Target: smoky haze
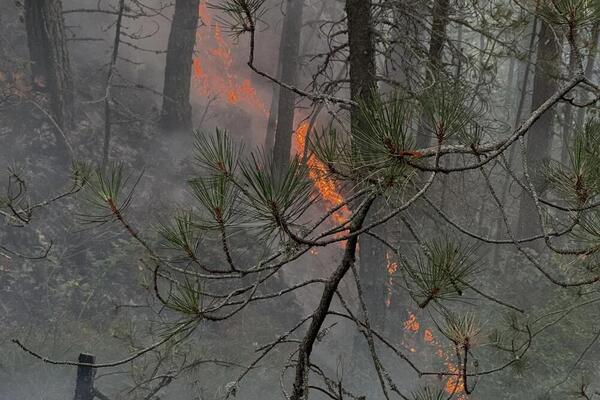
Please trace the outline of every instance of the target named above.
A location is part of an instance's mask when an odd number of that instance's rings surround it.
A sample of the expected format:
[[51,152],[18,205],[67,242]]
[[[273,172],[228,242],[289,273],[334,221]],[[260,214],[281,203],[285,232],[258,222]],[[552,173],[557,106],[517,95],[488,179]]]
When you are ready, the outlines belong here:
[[596,122],[600,87],[596,56],[600,31],[600,8],[586,1],[323,0],[22,0],[0,2],[0,216],[0,400],[239,399],[588,399],[598,399],[598,293],[600,124]]

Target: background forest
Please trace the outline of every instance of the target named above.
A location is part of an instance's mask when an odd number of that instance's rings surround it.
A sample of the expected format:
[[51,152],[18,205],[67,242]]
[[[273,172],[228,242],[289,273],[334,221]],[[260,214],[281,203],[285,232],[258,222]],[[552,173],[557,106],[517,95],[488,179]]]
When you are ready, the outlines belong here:
[[280,399],[599,399],[600,145],[598,43],[600,39],[600,0],[1,0],[0,5],[0,215],[0,399]]

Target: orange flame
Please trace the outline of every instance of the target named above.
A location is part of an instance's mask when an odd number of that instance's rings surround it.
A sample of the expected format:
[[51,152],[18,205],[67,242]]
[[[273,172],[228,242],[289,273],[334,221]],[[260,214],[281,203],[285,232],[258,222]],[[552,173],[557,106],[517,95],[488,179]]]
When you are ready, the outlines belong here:
[[386,287],[386,296],[385,303],[386,307],[390,308],[393,294],[394,276],[398,268],[398,264],[392,260],[392,256],[390,252],[387,252],[386,255],[387,265],[388,281]]
[[414,313],[409,313],[409,315],[408,319],[404,322],[404,326],[405,330],[413,332],[418,332],[420,328],[420,324],[417,319]]
[[199,14],[204,26],[197,33],[197,47],[193,61],[193,85],[204,98],[214,96],[222,99],[232,105],[241,105],[263,115],[268,115],[268,111],[263,101],[258,97],[257,92],[249,79],[238,78],[233,70],[235,60],[232,54],[231,46],[227,39],[223,37],[221,26],[217,23],[213,23],[213,18],[207,6],[207,2],[202,0],[199,9]]
[[[337,185],[333,179],[329,177],[327,167],[319,160],[315,156],[310,156],[307,161],[307,165],[309,169],[309,176],[322,198],[329,206],[334,207],[339,206],[344,203],[344,198],[338,191]],[[304,121],[297,128],[294,136],[295,140],[295,146],[297,154],[303,154],[306,146],[306,138],[309,128],[309,122]],[[343,224],[347,222],[351,215],[350,209],[345,205],[332,214],[332,219],[338,224]]]
[[423,337],[424,341],[428,343],[432,343],[434,340],[433,334],[431,330],[429,329],[425,329],[424,335]]
[[[431,329],[427,328],[423,331],[423,340],[430,345],[435,346],[436,350],[435,352],[436,356],[442,360],[447,372],[454,374],[461,374],[460,366],[453,362],[451,358],[444,348],[442,344],[436,340]],[[456,394],[458,400],[467,400],[467,396],[464,392],[464,382],[462,376],[458,375],[454,375],[446,378],[444,385],[444,390],[449,394]],[[409,312],[407,320],[404,323],[404,330],[409,333],[414,334],[419,332],[420,328],[420,324],[414,313]],[[405,345],[409,351],[414,353],[415,351],[414,347],[408,347]]]

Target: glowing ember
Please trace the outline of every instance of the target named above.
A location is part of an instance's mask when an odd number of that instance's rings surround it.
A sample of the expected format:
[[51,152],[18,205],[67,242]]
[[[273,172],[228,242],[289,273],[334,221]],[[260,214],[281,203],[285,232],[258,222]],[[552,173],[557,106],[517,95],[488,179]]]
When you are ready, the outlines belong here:
[[423,337],[424,341],[428,343],[430,343],[434,341],[434,339],[432,331],[429,329],[425,329],[425,331]]
[[257,93],[250,80],[238,77],[233,70],[235,61],[231,50],[231,46],[227,39],[223,37],[221,27],[217,22],[213,23],[213,19],[207,6],[207,1],[201,0],[199,14],[204,26],[197,31],[197,47],[193,61],[193,85],[203,97],[210,97],[215,96],[232,105],[241,105],[251,110],[267,116],[268,111],[263,101],[258,97]]
[[[427,328],[423,331],[423,340],[431,346],[435,346],[436,350],[435,352],[436,356],[442,360],[447,372],[458,375],[447,377],[444,386],[444,390],[449,394],[457,395],[457,400],[467,400],[467,396],[464,392],[464,385],[463,378],[460,376],[461,372],[460,366],[453,362],[441,343],[436,340],[431,329]],[[414,313],[409,312],[408,318],[404,323],[404,328],[406,332],[413,334],[418,333],[420,329],[420,324]],[[405,345],[405,346],[410,352],[414,353],[415,351],[414,347],[409,347]]]
[[[314,156],[310,156],[307,161],[309,169],[309,176],[324,201],[330,206],[335,207],[344,203],[344,199],[340,193],[334,180],[328,175],[326,166]],[[297,129],[294,136],[295,140],[295,146],[297,154],[303,155],[306,143],[306,138],[310,124],[306,121],[300,124]],[[338,224],[345,224],[349,219],[351,215],[350,209],[344,205],[332,215],[332,219]]]
[[386,255],[387,264],[388,280],[386,287],[386,296],[385,303],[386,307],[390,308],[393,292],[393,283],[394,285],[393,279],[398,267],[398,264],[392,260],[392,256],[390,252],[387,252]]
[[418,332],[420,328],[420,324],[417,319],[415,315],[413,313],[409,313],[409,315],[408,319],[404,322],[404,326],[405,330],[413,332]]

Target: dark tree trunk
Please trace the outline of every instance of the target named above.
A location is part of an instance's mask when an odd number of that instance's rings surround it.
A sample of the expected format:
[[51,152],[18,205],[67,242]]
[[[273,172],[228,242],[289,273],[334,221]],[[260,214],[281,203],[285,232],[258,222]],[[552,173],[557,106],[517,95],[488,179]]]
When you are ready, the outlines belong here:
[[[281,81],[292,86],[296,86],[298,78],[299,53],[303,14],[304,0],[288,0],[286,7],[286,14],[284,19],[279,57],[281,69],[280,77]],[[294,118],[296,97],[294,92],[282,87],[279,90],[279,95],[277,111],[277,118],[273,149],[273,165],[277,170],[282,171],[286,169],[289,163],[293,131],[294,129]]]
[[[536,109],[558,89],[558,79],[561,56],[561,48],[560,43],[554,32],[546,22],[542,21],[537,47],[537,54],[532,99],[532,110]],[[532,126],[527,136],[527,149],[526,154],[530,176],[536,189],[540,192],[544,187],[544,178],[540,171],[544,163],[550,159],[554,116],[554,112],[545,112]],[[519,221],[518,231],[520,237],[526,237],[533,236],[540,232],[540,226],[535,205],[531,196],[528,192],[523,191],[520,198]]]
[[[371,0],[346,0],[346,9],[348,24],[350,88],[352,100],[369,102],[373,97],[377,88],[374,39],[372,33],[373,26],[371,5]],[[359,276],[364,288],[366,303],[372,325],[376,328],[382,328],[384,319],[385,307],[386,260],[383,245],[368,235],[361,235],[359,253]],[[363,123],[358,107],[352,107],[351,112],[351,119],[352,129],[362,129]],[[371,215],[375,214],[380,209],[380,205],[374,205]]]
[[[72,79],[62,11],[62,4],[60,0],[25,0],[25,19],[31,64],[32,79],[35,87],[47,90],[50,102],[52,116],[59,127],[64,130],[72,122],[73,92]],[[57,135],[60,141],[64,141],[61,135]]]
[[[431,35],[429,45],[428,62],[429,60],[429,68],[426,73],[427,80],[431,81],[435,78],[434,74],[441,72],[443,68],[443,52],[444,46],[447,40],[447,26],[449,21],[450,5],[449,0],[435,0],[433,6]],[[430,145],[430,138],[425,131],[425,121],[421,121],[416,140],[416,148],[424,148]]]
[[[95,396],[94,381],[95,369],[87,366],[79,366],[77,370],[77,376],[74,400],[93,400]],[[81,353],[78,359],[78,363],[89,364],[95,364],[95,358],[93,355]]]
[[449,0],[436,0],[434,4],[432,18],[432,30],[429,49],[429,62],[434,70],[441,68],[442,64],[442,55],[445,43],[447,40],[447,35],[446,31],[449,20],[450,4]]
[[[525,109],[529,91],[532,61],[535,50],[535,40],[537,36],[537,29],[539,22],[539,17],[534,15],[529,42],[527,46],[528,51],[526,60],[520,64],[518,74],[521,77],[517,79],[518,97],[513,124],[513,129],[516,129],[521,122],[524,109]],[[510,184],[510,176],[506,174],[503,180],[501,196],[502,204],[506,204],[508,199]],[[497,239],[502,239],[505,235],[504,223],[500,217],[497,217],[495,228]],[[492,266],[496,267],[499,265],[500,257],[500,252],[501,246],[494,246]],[[518,149],[516,143],[510,150],[508,162],[510,166],[515,159]]]
[[[351,97],[354,101],[361,99],[368,102],[372,97],[376,88],[376,74],[374,41],[372,31],[373,27],[371,6],[371,0],[346,0],[346,10],[348,22],[349,60],[349,68]],[[353,107],[351,111],[352,126],[360,126],[361,122],[359,113],[357,107]]]
[[198,12],[200,0],[176,0],[175,9],[168,41],[163,92],[163,100],[161,116],[161,124],[164,130],[187,131],[192,131],[192,115],[190,101],[190,91],[193,53],[196,41],[196,33],[198,22]]

